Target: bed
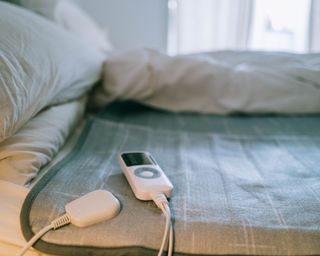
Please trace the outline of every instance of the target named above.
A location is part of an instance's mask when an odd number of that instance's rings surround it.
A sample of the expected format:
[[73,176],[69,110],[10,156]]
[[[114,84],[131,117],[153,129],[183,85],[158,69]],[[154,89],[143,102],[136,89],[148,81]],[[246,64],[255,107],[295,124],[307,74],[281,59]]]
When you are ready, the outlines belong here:
[[[20,249],[38,230],[63,212],[66,203],[94,189],[107,189],[118,197],[122,205],[120,214],[111,220],[82,229],[71,225],[46,234],[26,255],[155,255],[159,249],[164,219],[159,209],[151,202],[140,201],[135,198],[117,162],[117,153],[129,150],[143,150],[151,152],[163,168],[174,185],[174,189],[170,204],[175,233],[174,255],[320,255],[320,171],[318,163],[320,156],[320,73],[320,54],[305,54],[224,51],[195,55],[170,57],[155,50],[138,49],[127,52],[110,52],[109,44],[98,29],[94,30],[97,36],[94,47],[77,29],[72,35],[64,31],[74,27],[61,21],[59,10],[75,10],[73,5],[57,1],[57,10],[49,12],[55,5],[45,5],[42,1],[28,5],[28,1],[20,1],[25,7],[44,15],[46,19],[27,10],[0,1],[0,40],[3,44],[0,56],[1,81],[0,104],[1,108],[0,121],[0,255],[16,255]],[[58,26],[48,20],[56,21]]]
[[[35,210],[29,213],[32,229],[36,230],[47,221],[60,213],[61,207],[65,202],[88,191],[98,188],[108,189],[118,196],[124,206],[120,215],[112,221],[103,225],[103,232],[114,235],[97,241],[89,232],[102,232],[98,227],[83,231],[72,228],[58,231],[43,238],[48,244],[60,241],[61,248],[41,243],[35,245],[48,253],[66,255],[70,254],[85,255],[89,253],[105,255],[118,255],[122,253],[144,255],[154,255],[162,232],[155,232],[153,224],[161,226],[162,221],[155,206],[147,202],[140,202],[135,199],[119,168],[116,157],[118,151],[131,149],[137,139],[140,143],[139,149],[149,151],[156,155],[161,165],[165,170],[176,188],[170,203],[175,215],[175,255],[208,255],[231,254],[270,255],[294,254],[315,255],[319,250],[319,228],[318,203],[319,175],[317,167],[317,160],[319,156],[319,128],[320,124],[318,116],[249,116],[237,115],[226,117],[191,114],[174,114],[157,110],[134,103],[114,103],[95,116],[95,128],[90,132],[96,134],[102,126],[106,140],[100,141],[104,146],[107,141],[111,147],[102,153],[91,133],[82,143],[86,146],[80,148],[79,159],[76,155],[77,168],[68,160],[62,160],[64,168],[55,170],[61,177],[53,176],[61,182],[47,181],[43,187],[44,180],[37,181],[32,194],[37,194],[37,184],[43,191],[38,201],[33,202]],[[88,148],[104,155],[92,162]],[[91,174],[81,179],[79,164],[83,172]],[[37,206],[42,208],[43,214],[35,214]],[[108,249],[101,249],[101,244],[96,244],[94,250],[92,244],[101,242]],[[135,226],[127,229],[135,215]],[[82,241],[77,252],[75,244],[77,240]],[[78,173],[78,179],[74,179],[74,170]],[[31,231],[24,227],[24,235]],[[20,195],[20,204],[26,193]],[[64,244],[68,236],[69,247]],[[19,209],[14,211],[17,218]],[[125,138],[118,134],[128,134]],[[53,191],[47,189],[57,186]],[[44,198],[49,204],[43,204]],[[86,154],[85,161],[80,161]],[[146,138],[142,144],[141,137]],[[24,219],[22,225],[29,221]]]

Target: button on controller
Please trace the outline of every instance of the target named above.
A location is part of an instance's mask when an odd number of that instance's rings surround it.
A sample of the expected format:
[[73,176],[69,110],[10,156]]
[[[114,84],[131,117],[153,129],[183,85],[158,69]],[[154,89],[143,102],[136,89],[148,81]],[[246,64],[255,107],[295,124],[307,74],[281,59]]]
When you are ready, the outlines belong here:
[[157,169],[150,167],[141,167],[134,170],[134,174],[138,177],[146,179],[152,179],[157,178],[161,176],[161,174]]

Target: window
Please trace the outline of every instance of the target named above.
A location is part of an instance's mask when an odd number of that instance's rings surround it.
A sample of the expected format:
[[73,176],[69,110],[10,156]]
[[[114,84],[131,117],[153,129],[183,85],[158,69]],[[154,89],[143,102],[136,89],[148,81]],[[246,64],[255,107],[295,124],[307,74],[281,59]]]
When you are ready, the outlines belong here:
[[266,50],[279,51],[306,52],[319,48],[314,45],[320,41],[318,34],[320,34],[318,21],[320,14],[320,0],[205,0],[169,0],[169,15],[170,19],[169,24],[168,45],[169,53],[173,54],[180,53],[189,53],[203,51],[209,51],[225,49],[242,50]]
[[289,0],[256,0],[254,4],[253,13],[252,28],[249,46],[250,49],[263,50],[290,51],[301,52],[306,52],[308,47],[308,33],[310,9],[310,0],[299,0],[295,1]]

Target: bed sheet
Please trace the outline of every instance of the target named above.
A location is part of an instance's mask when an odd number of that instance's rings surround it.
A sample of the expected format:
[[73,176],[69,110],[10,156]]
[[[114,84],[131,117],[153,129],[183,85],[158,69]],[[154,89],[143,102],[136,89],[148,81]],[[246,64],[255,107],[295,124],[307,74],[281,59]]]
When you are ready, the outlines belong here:
[[83,118],[86,100],[82,98],[69,102],[47,108],[42,111],[30,120],[15,134],[6,140],[0,143],[0,180],[5,180],[20,185],[25,185],[30,182],[37,176],[40,169],[52,161],[53,157],[57,154],[75,128]]
[[[0,180],[0,250],[0,256],[17,255],[25,244],[25,240],[22,234],[20,226],[20,211],[23,203],[29,191],[47,171],[64,158],[71,150],[75,144],[84,126],[80,125],[72,136],[68,140],[67,142],[60,151],[54,158],[50,164],[43,168],[41,172],[35,180],[27,186],[19,185],[6,181]],[[24,255],[29,256],[45,256],[49,255],[40,252],[34,249],[31,249]]]

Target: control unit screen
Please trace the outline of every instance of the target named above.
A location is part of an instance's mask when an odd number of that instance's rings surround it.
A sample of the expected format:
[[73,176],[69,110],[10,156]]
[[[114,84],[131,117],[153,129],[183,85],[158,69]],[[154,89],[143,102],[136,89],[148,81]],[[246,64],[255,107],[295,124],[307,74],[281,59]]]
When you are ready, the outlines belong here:
[[154,164],[152,160],[147,154],[143,153],[125,153],[121,155],[124,161],[127,166],[144,165],[154,165]]

